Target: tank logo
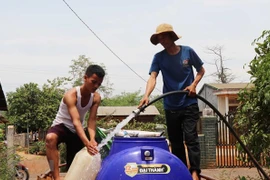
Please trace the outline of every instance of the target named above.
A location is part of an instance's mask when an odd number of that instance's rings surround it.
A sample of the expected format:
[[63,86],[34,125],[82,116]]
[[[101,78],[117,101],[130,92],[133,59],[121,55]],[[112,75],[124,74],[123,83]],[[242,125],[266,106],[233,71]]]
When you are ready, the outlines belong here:
[[138,172],[138,167],[136,163],[127,163],[124,168],[125,168],[125,171],[126,175],[131,176],[129,177],[134,177]]
[[129,177],[134,177],[135,175],[146,174],[167,174],[169,173],[171,169],[169,165],[165,164],[143,164],[131,163],[127,163],[125,166],[125,171],[126,175],[131,176]]

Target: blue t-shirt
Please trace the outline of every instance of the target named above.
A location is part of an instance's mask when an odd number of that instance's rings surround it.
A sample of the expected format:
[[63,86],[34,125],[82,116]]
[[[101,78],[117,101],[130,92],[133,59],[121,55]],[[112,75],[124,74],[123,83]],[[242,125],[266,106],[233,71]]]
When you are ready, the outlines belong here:
[[[199,72],[203,64],[202,60],[198,56],[193,49],[187,46],[180,46],[180,50],[178,54],[174,55],[169,55],[166,50],[159,52],[154,56],[150,69],[149,74],[154,71],[158,73],[161,71],[163,79],[163,93],[185,89],[187,86],[191,85],[194,80],[193,66],[197,72]],[[164,98],[164,108],[168,110],[178,110],[188,106],[192,104],[197,103],[197,99],[186,96],[188,95],[178,94],[166,96]]]

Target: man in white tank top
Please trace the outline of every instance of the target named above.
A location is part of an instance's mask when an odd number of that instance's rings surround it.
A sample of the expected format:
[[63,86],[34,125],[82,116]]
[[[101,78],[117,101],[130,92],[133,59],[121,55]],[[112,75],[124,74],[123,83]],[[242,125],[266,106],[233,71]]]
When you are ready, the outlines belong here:
[[[90,154],[93,155],[98,153],[97,146],[97,142],[95,141],[96,131],[96,120],[97,110],[100,104],[101,100],[100,95],[96,91],[100,86],[103,81],[105,74],[103,68],[97,65],[90,65],[87,69],[84,78],[84,84],[80,86],[73,88],[66,92],[60,104],[59,109],[50,129],[48,131],[46,138],[46,153],[48,161],[54,180],[60,180],[59,171],[59,161],[58,144],[62,142],[66,143],[67,147],[67,171],[71,164],[75,154],[85,146]],[[90,136],[90,140],[88,139],[83,127],[84,119],[85,115],[88,110],[90,114],[87,123],[87,129]]]

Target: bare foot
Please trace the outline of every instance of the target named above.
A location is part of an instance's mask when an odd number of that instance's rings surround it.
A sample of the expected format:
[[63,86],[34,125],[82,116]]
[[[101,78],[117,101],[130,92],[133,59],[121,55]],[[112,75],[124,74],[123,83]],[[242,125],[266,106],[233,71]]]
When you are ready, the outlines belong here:
[[194,171],[193,170],[192,175],[193,180],[200,180],[198,175],[196,171]]

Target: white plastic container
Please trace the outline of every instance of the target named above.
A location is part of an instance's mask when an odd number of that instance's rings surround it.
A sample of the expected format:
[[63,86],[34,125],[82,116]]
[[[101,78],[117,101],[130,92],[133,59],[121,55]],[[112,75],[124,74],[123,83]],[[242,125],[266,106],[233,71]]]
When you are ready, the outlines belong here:
[[88,153],[86,147],[85,147],[79,151],[75,156],[69,169],[65,177],[65,180],[95,180],[95,178],[100,168],[100,163],[102,162],[97,163],[92,161],[101,161],[100,158],[95,158]]

